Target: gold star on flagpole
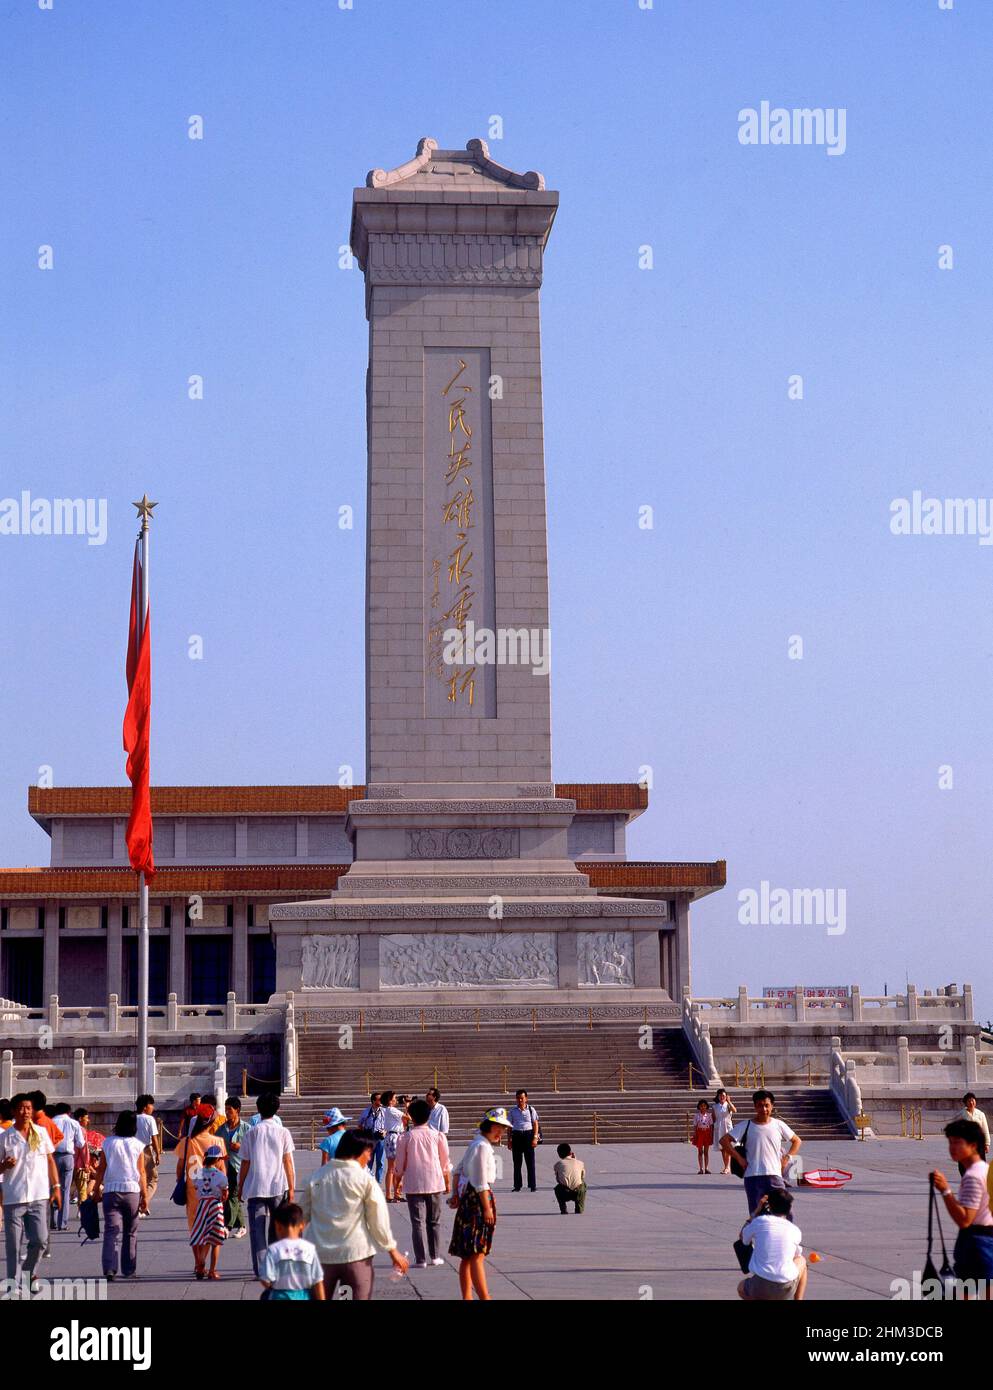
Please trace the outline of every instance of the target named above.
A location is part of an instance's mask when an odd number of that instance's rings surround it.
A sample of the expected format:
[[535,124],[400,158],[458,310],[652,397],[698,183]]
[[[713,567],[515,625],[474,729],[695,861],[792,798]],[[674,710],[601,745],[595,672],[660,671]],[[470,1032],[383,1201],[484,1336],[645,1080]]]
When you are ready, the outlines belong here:
[[159,503],[151,501],[148,497],[146,491],[140,501],[133,502],[139,517],[145,526],[152,518],[152,512]]

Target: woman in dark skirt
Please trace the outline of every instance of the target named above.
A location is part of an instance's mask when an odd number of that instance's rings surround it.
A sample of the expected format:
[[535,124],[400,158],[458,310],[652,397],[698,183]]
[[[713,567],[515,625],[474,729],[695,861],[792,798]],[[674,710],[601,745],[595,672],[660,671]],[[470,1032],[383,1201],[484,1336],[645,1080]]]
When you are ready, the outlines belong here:
[[449,1204],[457,1209],[449,1252],[460,1259],[459,1278],[462,1300],[472,1301],[473,1289],[480,1301],[490,1300],[483,1261],[491,1251],[496,1220],[496,1205],[492,1185],[496,1175],[495,1151],[512,1125],[504,1108],[489,1110],[480,1125],[479,1135],[471,1142],[455,1172],[455,1182]]

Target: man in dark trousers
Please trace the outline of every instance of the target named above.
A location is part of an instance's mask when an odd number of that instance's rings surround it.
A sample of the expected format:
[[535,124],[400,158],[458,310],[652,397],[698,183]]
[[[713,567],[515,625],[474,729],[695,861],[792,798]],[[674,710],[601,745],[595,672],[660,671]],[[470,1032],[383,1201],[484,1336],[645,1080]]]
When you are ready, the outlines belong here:
[[522,1160],[526,1162],[529,1191],[536,1192],[535,1151],[540,1139],[538,1114],[529,1103],[526,1090],[519,1090],[516,1094],[516,1105],[508,1110],[508,1116],[512,1123],[511,1140],[514,1180],[513,1191],[518,1192],[522,1190]]

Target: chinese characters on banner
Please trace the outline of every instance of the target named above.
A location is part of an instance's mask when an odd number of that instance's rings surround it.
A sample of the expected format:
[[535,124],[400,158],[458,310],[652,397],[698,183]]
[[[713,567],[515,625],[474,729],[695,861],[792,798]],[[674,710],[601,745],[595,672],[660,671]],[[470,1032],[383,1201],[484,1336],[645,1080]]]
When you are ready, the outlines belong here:
[[426,659],[426,715],[495,716],[495,679],[492,666],[482,667],[463,661],[445,661],[446,632],[465,632],[467,622],[493,628],[493,533],[488,350],[427,349],[425,356],[425,433],[424,444]]

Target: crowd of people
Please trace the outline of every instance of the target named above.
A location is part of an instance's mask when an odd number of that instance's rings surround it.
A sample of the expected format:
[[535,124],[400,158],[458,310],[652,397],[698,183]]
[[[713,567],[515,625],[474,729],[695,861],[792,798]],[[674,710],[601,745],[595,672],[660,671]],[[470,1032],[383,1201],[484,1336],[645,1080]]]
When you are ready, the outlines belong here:
[[[219,1280],[219,1256],[226,1240],[249,1237],[253,1273],[268,1300],[373,1297],[375,1253],[386,1252],[399,1276],[410,1267],[393,1234],[388,1205],[405,1201],[409,1215],[414,1268],[445,1265],[442,1221],[446,1203],[455,1214],[446,1253],[458,1258],[462,1298],[489,1300],[485,1267],[496,1225],[497,1148],[507,1140],[513,1155],[514,1191],[536,1190],[535,1152],[541,1140],[539,1116],[523,1090],[517,1093],[515,1107],[489,1109],[458,1164],[453,1164],[448,1145],[450,1119],[436,1087],[421,1097],[376,1091],[357,1120],[334,1106],[324,1114],[319,1167],[306,1181],[297,1181],[292,1137],[278,1116],[279,1097],[262,1093],[250,1119],[243,1119],[241,1098],[192,1093],[182,1112],[174,1151],[175,1183],[170,1200],[185,1210],[195,1279]],[[163,1162],[163,1132],[152,1095],[139,1095],[134,1108],[120,1111],[108,1136],[91,1130],[87,1112],[60,1105],[48,1113],[46,1096],[36,1092],[0,1102],[0,1190],[5,1227],[7,1279],[29,1290],[40,1260],[50,1255],[53,1232],[67,1231],[70,1200],[77,1204],[79,1223],[86,1237],[100,1240],[102,1273],[108,1281],[137,1277],[140,1222],[148,1216]],[[558,1145],[554,1192],[560,1213],[585,1211],[586,1169],[567,1143]]]
[[[195,1279],[218,1280],[219,1253],[228,1239],[250,1238],[252,1270],[267,1300],[372,1298],[376,1252],[387,1253],[398,1278],[411,1267],[393,1234],[388,1206],[403,1201],[408,1208],[415,1269],[444,1265],[442,1223],[445,1204],[455,1213],[446,1253],[458,1259],[461,1298],[489,1300],[485,1260],[492,1250],[497,1218],[498,1149],[506,1142],[512,1156],[514,1192],[537,1190],[535,1154],[542,1140],[539,1115],[522,1089],[513,1108],[489,1108],[458,1163],[453,1165],[448,1142],[450,1116],[434,1087],[423,1098],[375,1091],[357,1120],[334,1107],[325,1113],[318,1168],[298,1182],[292,1136],[280,1119],[278,1095],[261,1094],[251,1119],[242,1119],[242,1100],[194,1093],[183,1110],[176,1140],[174,1203],[185,1209]],[[117,1115],[111,1134],[93,1131],[87,1111],[49,1103],[37,1090],[0,1101],[0,1192],[8,1281],[30,1288],[40,1261],[51,1256],[53,1235],[68,1230],[70,1203],[76,1203],[83,1233],[100,1242],[103,1275],[108,1280],[137,1277],[140,1222],[148,1216],[163,1159],[163,1134],[151,1094]],[[748,1214],[734,1247],[744,1275],[737,1294],[748,1301],[801,1300],[806,1290],[807,1267],[792,1192],[801,1138],[775,1114],[775,1096],[762,1088],[752,1095],[752,1114],[741,1120],[726,1090],[698,1104],[692,1134],[701,1175],[709,1173],[709,1157],[716,1140],[725,1174],[742,1177]],[[953,1255],[955,1278],[989,1292],[993,1278],[993,1221],[988,1122],[971,1091],[944,1132],[960,1177],[957,1190],[939,1169],[929,1177],[958,1232]],[[586,1167],[567,1142],[557,1145],[554,1192],[560,1214],[583,1214],[587,1196]]]
[[[734,1245],[745,1278],[738,1283],[738,1296],[747,1301],[803,1300],[805,1294],[808,1268],[799,1227],[793,1215],[794,1202],[792,1178],[803,1181],[796,1159],[803,1141],[775,1112],[775,1096],[764,1088],[752,1093],[753,1115],[735,1122],[736,1108],[724,1088],[717,1091],[714,1101],[700,1100],[693,1118],[691,1141],[697,1150],[698,1175],[709,1174],[710,1152],[716,1141],[724,1163],[720,1173],[743,1178],[748,1217]],[[993,1273],[993,1180],[987,1160],[990,1138],[988,1122],[973,1092],[963,1096],[963,1108],[944,1130],[950,1156],[957,1163],[961,1182],[956,1195],[944,1174],[937,1169],[928,1176],[958,1230],[953,1256],[954,1278],[979,1286],[989,1299]]]

